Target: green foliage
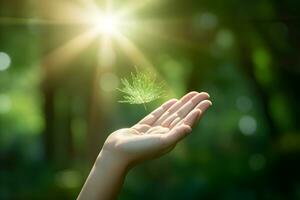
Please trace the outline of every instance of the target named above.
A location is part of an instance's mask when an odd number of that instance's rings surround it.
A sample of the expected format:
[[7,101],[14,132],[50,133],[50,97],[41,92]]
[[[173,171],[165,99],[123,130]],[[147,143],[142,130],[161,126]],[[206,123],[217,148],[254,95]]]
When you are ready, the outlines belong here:
[[156,80],[155,76],[152,75],[148,73],[135,72],[137,74],[131,73],[131,80],[129,80],[125,78],[121,79],[121,82],[123,86],[123,88],[117,88],[120,92],[124,93],[123,100],[118,101],[121,103],[138,104],[144,104],[153,101],[162,97],[164,92],[163,89],[163,84],[161,83],[157,83]]
[[[47,9],[47,16],[52,14],[61,20],[59,1],[25,1],[0,1],[0,51],[9,55],[11,61],[9,67],[0,71],[0,199],[75,199],[79,192],[101,145],[109,132],[134,123],[149,112],[142,112],[138,104],[145,104],[169,93],[178,97],[191,90],[209,92],[214,105],[205,115],[198,126],[194,127],[193,134],[188,137],[167,156],[146,163],[129,172],[120,196],[121,200],[202,199],[238,200],[243,199],[300,199],[300,130],[299,126],[300,100],[299,84],[300,76],[299,42],[300,29],[297,10],[300,6],[300,1],[202,1],[168,1],[163,4],[141,6],[143,10],[136,10],[132,15],[133,22],[121,28],[120,32],[128,39],[127,43],[120,38],[112,38],[112,49],[104,48],[105,54],[114,58],[111,66],[99,66],[100,35],[91,43],[84,37],[77,41],[77,36],[87,31],[83,25],[63,25],[59,19],[57,24],[17,23],[9,24],[2,17],[15,16],[43,18],[37,11]],[[98,87],[97,71],[102,73],[110,71],[119,74],[128,74],[120,86],[120,102],[135,104],[132,106],[116,106],[115,93],[107,90],[95,92]],[[168,84],[168,89],[161,86],[159,78],[141,71],[134,71],[130,76],[129,65],[147,63],[155,66]],[[48,55],[64,46],[68,47],[69,41],[73,44],[90,44],[73,56],[69,51],[84,46],[74,45],[49,59]],[[127,1],[114,1],[117,7],[130,6]],[[66,64],[54,65],[57,59],[66,59]],[[114,83],[110,76],[105,84]],[[0,63],[7,62],[7,58],[0,58]]]

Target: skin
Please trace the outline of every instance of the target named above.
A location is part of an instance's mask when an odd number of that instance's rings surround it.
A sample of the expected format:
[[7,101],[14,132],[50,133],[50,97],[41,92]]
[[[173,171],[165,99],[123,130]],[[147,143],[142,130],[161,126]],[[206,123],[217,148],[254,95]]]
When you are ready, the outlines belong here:
[[182,97],[180,100],[174,99],[167,101],[136,124],[130,128],[126,128],[118,130],[109,135],[103,146],[89,175],[78,197],[79,200],[85,199],[94,200],[111,200],[116,199],[120,189],[124,181],[126,175],[130,169],[145,160],[151,159],[159,157],[172,150],[176,145],[180,141],[187,136],[206,111],[212,104],[207,93],[190,92]]

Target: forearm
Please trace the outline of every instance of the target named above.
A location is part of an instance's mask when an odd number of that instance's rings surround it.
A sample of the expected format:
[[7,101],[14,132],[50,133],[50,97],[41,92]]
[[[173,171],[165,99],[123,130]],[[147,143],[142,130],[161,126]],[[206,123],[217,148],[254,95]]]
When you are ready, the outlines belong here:
[[124,181],[127,171],[127,166],[121,162],[102,150],[99,155],[80,193],[77,200],[82,200],[86,199],[91,200],[112,200],[116,199],[120,189]]

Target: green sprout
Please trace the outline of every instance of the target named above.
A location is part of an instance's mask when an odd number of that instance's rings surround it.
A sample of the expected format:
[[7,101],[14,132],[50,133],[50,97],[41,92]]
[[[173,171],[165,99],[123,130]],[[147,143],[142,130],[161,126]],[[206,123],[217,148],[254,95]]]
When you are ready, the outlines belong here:
[[148,73],[135,72],[137,74],[131,73],[131,81],[130,81],[125,78],[121,79],[121,82],[123,86],[123,88],[117,88],[120,92],[124,93],[123,100],[118,101],[121,103],[138,104],[144,104],[145,109],[145,104],[160,98],[162,97],[164,92],[163,89],[163,84],[161,83],[156,83],[156,77]]

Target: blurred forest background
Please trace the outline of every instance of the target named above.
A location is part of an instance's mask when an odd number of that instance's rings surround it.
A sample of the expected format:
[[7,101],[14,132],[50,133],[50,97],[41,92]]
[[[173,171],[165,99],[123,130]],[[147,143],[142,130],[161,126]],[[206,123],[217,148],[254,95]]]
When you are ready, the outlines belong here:
[[[170,0],[161,1],[117,0],[113,3],[116,9],[132,5],[142,4],[133,15],[142,22],[137,27],[124,32],[145,58],[135,52],[133,46],[122,49],[118,41],[112,40],[113,49],[101,50],[115,52],[109,62],[99,64],[105,56],[99,55],[100,37],[92,41],[76,40],[86,29],[82,24],[59,22],[72,6],[89,0],[66,1],[0,0],[0,199],[75,199],[105,139],[113,130],[132,125],[165,99],[148,104],[146,111],[142,105],[130,105],[117,103],[121,96],[115,88],[120,87],[120,78],[126,77],[138,67],[144,67],[147,59],[167,86],[167,98],[179,97],[189,91],[193,90],[210,92],[213,106],[190,137],[177,146],[170,154],[137,167],[129,173],[120,196],[121,200],[134,199],[245,199],[300,199],[300,125],[299,121],[300,83],[300,0],[257,0],[248,1],[234,0],[222,1],[192,0],[188,1]],[[95,1],[99,7],[105,5],[102,0]],[[42,21],[49,18],[56,23]],[[79,17],[75,11],[74,17]]]

